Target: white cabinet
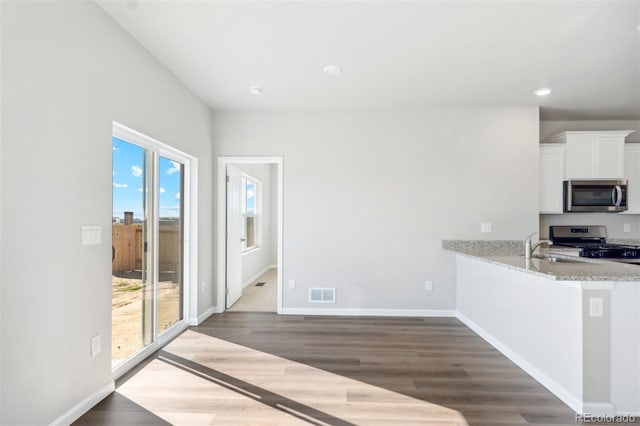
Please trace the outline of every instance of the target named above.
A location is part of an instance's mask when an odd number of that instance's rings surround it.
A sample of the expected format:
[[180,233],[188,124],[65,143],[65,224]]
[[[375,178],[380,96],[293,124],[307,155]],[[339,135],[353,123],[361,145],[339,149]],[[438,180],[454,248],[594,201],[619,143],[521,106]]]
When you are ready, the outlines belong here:
[[559,214],[563,213],[563,182],[565,179],[566,157],[566,146],[558,144],[541,144],[540,149],[539,164],[540,180],[539,209],[540,213],[553,214]]
[[640,214],[640,143],[626,143],[624,149],[624,161],[625,177],[628,181],[628,190],[627,194],[628,204],[628,209],[627,213],[633,213]]
[[566,145],[566,179],[592,179],[607,178],[611,179],[624,177],[625,137],[633,131],[566,131],[553,136],[548,142]]

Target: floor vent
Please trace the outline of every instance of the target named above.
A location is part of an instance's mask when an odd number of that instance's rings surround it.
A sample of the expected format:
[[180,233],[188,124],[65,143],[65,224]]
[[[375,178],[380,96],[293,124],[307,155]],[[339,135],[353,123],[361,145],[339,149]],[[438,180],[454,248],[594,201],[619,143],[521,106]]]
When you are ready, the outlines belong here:
[[309,288],[309,303],[335,303],[335,288]]
[[257,287],[261,287],[265,285],[267,283],[265,282],[259,282],[254,285]]

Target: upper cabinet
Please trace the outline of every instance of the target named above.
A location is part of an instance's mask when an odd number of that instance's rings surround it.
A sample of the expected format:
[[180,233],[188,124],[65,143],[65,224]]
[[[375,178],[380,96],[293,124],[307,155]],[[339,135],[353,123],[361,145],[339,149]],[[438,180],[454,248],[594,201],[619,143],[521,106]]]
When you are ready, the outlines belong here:
[[625,146],[625,177],[628,181],[627,197],[628,201],[628,209],[627,213],[631,213],[640,214],[640,143],[627,143]]
[[625,137],[633,131],[566,131],[553,136],[548,142],[554,144],[563,144],[566,148],[566,168],[565,179],[620,178],[625,177]]
[[557,144],[541,144],[539,161],[540,181],[539,187],[540,191],[539,198],[539,209],[540,213],[551,214],[563,214],[563,188],[562,183],[565,179],[566,157],[566,146]]
[[629,213],[640,213],[640,144],[625,144],[625,137],[634,131],[568,131],[552,136],[547,143],[540,144],[540,178],[539,211],[543,214],[563,214],[563,181],[570,179],[616,179],[625,178],[629,181],[628,186]]

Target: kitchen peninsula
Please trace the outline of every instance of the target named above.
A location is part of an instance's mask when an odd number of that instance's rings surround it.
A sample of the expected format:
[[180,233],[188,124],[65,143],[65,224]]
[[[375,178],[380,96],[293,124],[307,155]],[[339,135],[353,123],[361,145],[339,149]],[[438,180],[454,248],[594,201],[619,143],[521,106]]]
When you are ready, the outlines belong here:
[[539,258],[525,259],[523,241],[471,241],[445,240],[442,247],[456,254],[457,286],[457,317],[546,387],[578,413],[599,414],[640,414],[640,266],[572,257],[570,250],[543,249]]

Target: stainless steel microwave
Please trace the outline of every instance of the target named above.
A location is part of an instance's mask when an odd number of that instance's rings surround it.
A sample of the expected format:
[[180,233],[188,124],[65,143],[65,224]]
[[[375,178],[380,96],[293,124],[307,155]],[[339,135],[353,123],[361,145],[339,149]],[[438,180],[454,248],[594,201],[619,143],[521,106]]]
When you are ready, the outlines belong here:
[[628,207],[627,198],[627,185],[628,183],[626,179],[600,180],[595,179],[591,180],[570,180],[564,181],[564,212],[619,212],[626,211]]

